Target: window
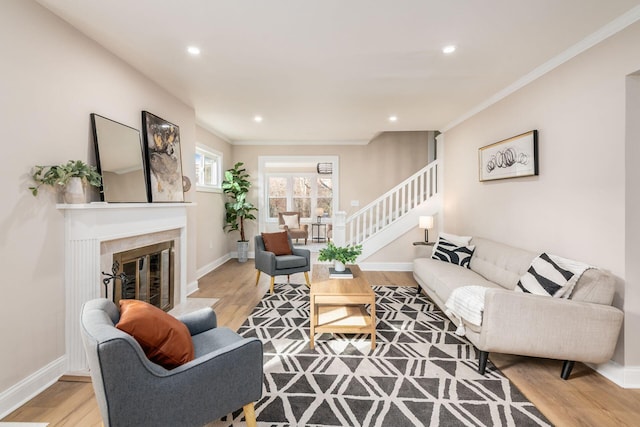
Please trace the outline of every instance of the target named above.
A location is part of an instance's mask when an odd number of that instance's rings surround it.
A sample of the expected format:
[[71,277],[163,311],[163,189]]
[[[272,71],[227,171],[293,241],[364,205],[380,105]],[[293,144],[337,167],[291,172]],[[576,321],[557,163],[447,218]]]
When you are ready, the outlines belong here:
[[197,191],[220,192],[221,190],[222,174],[222,153],[200,144],[196,144],[195,165],[196,187]]
[[332,178],[328,177],[317,177],[317,189],[316,208],[323,208],[324,214],[330,217],[332,216],[333,194],[333,185]]
[[317,218],[315,213],[317,208],[322,208],[325,216],[332,217],[333,194],[331,177],[321,177],[315,174],[291,174],[279,173],[267,176],[268,219],[271,220],[277,220],[278,212],[289,211],[297,211],[301,212],[301,218],[309,220]]
[[293,177],[293,209],[291,210],[300,212],[300,218],[311,218],[311,177]]
[[269,217],[272,218],[277,218],[278,212],[287,211],[287,177],[277,177],[273,176],[268,178],[268,186],[269,190],[268,195]]

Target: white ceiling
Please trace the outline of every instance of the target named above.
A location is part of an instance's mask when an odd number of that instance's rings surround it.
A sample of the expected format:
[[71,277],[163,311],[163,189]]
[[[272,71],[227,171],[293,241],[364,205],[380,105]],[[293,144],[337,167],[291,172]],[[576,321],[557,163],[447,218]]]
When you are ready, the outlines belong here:
[[[194,108],[199,123],[238,144],[253,141],[324,142],[367,141],[379,132],[401,130],[442,130],[506,89],[538,73],[606,35],[639,19],[639,0],[211,0],[37,0],[42,4]],[[194,58],[185,52],[188,45],[197,45],[203,53]],[[458,50],[452,55],[441,54],[441,47],[454,43]],[[252,120],[257,113],[265,118],[261,124]],[[398,115],[397,123],[388,122],[389,115]]]

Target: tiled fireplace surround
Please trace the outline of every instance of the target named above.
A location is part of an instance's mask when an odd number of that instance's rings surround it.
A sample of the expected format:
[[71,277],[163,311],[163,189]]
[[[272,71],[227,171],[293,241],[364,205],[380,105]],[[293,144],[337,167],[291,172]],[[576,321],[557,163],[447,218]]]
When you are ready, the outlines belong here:
[[174,305],[186,301],[187,284],[186,275],[186,248],[187,204],[183,203],[144,204],[122,203],[115,204],[99,203],[73,205],[65,204],[57,206],[65,213],[65,291],[66,313],[65,324],[67,371],[71,373],[86,373],[88,370],[81,339],[79,319],[82,304],[91,299],[105,296],[102,272],[111,272],[113,254],[119,252],[166,241],[173,240],[175,253]]

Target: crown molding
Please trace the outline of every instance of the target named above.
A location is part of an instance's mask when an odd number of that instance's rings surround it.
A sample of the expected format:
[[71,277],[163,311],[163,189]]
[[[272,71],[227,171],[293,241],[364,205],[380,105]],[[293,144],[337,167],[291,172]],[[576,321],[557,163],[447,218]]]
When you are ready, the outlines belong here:
[[545,63],[539,66],[535,69],[464,114],[451,122],[444,127],[440,132],[446,132],[494,104],[512,94],[518,90],[541,77],[566,62],[636,22],[640,19],[640,6],[636,6],[590,35]]
[[225,142],[232,145],[234,144],[232,140],[228,137],[212,127],[200,119],[201,118],[196,117],[196,124],[211,133]]
[[242,140],[230,142],[233,145],[250,145],[267,146],[271,145],[276,146],[299,146],[303,145],[307,146],[350,145],[365,145],[369,144],[370,140],[291,140],[287,141],[269,140]]

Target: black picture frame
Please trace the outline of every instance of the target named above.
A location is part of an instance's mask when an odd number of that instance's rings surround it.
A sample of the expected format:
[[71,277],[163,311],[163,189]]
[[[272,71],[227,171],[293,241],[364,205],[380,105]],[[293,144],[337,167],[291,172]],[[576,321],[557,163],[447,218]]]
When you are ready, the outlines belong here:
[[142,122],[146,162],[148,166],[148,183],[151,202],[184,202],[183,179],[181,161],[180,133],[178,126],[147,111],[142,111]]
[[90,116],[93,135],[97,170],[102,175],[102,184],[100,190],[100,200],[110,203],[147,203],[149,199],[148,172],[145,157],[145,152],[139,130],[92,112]]

